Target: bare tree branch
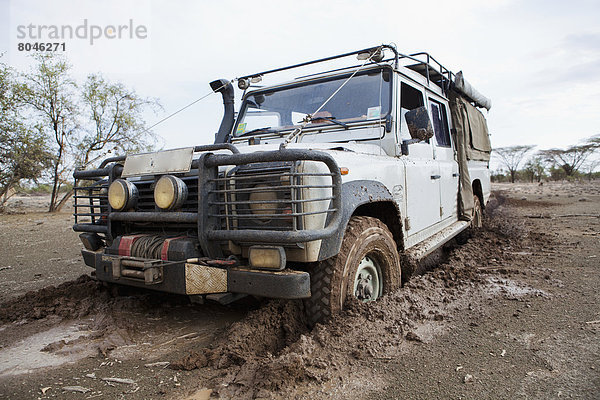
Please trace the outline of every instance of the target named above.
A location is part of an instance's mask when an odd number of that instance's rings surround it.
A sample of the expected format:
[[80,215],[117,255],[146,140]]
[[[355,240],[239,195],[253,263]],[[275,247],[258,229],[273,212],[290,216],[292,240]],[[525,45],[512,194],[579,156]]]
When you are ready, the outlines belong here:
[[503,147],[494,149],[493,154],[498,158],[500,163],[507,168],[510,174],[511,178],[511,182],[514,183],[516,174],[517,171],[526,154],[536,146],[530,145],[523,145],[521,146],[515,146]]

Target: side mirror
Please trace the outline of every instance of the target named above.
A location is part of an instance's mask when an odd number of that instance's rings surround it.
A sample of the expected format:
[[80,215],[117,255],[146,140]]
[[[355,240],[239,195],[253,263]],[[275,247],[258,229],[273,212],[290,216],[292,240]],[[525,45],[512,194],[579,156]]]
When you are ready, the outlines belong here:
[[426,107],[423,106],[406,112],[405,117],[408,126],[409,132],[412,138],[421,141],[430,139],[434,134],[433,127],[427,111]]

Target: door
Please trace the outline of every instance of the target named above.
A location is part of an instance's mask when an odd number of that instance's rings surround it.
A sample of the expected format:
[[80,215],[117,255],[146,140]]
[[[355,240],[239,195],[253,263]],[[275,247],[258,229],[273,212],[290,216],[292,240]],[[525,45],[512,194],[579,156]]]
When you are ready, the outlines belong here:
[[[409,155],[405,156],[406,180],[406,202],[408,223],[404,224],[409,236],[417,233],[431,226],[440,221],[440,200],[439,167],[434,157],[432,139],[409,145]],[[411,138],[404,114],[408,111],[424,105],[424,99],[422,91],[402,81],[401,86],[400,113],[400,140]]]
[[447,110],[444,104],[429,97],[429,109],[435,134],[434,137],[434,157],[436,162],[439,167],[439,172],[438,176],[440,195],[440,219],[444,220],[457,215],[457,203],[459,176],[458,164],[455,158],[450,136]]

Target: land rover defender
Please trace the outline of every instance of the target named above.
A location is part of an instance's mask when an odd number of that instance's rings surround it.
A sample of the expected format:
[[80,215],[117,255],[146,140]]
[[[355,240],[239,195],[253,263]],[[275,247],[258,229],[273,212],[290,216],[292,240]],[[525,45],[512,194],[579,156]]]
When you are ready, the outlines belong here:
[[[427,53],[401,55],[392,45],[382,45],[290,66],[211,83],[212,90],[223,97],[224,115],[213,144],[105,159],[97,169],[75,171],[74,226],[84,244],[83,259],[101,281],[228,302],[247,294],[270,298],[303,299],[310,323],[317,323],[340,311],[350,296],[369,302],[400,287],[413,271],[415,263],[469,227],[479,227],[490,192],[489,160],[491,149],[486,121],[479,108],[489,109],[492,104],[457,73],[451,72]],[[265,76],[302,67],[352,59],[351,65],[269,86],[256,86]],[[239,112],[234,112],[234,80],[243,92]]]

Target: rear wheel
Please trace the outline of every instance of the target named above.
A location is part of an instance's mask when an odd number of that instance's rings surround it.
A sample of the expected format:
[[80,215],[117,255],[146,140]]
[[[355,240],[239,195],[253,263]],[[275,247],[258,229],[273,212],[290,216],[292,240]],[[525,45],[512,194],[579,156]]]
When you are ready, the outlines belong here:
[[481,228],[483,225],[483,210],[479,197],[480,196],[474,195],[474,211],[472,220],[471,225],[474,228]]
[[394,290],[400,286],[401,278],[400,262],[396,244],[390,231],[380,220],[370,217],[357,216],[351,218],[345,233],[340,252],[336,256],[318,263],[309,271],[311,276],[311,298],[305,300],[305,307],[308,320],[311,324],[324,321],[344,308],[344,303],[352,296],[362,301],[366,302],[375,300],[384,294]]

